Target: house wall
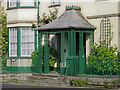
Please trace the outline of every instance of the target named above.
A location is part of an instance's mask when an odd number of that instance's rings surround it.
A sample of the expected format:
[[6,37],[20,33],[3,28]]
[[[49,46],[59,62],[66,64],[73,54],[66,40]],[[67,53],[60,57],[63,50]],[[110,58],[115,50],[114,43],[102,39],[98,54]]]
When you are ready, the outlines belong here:
[[[99,43],[100,39],[100,23],[102,19],[102,18],[107,16],[110,20],[111,24],[111,32],[113,32],[113,37],[111,43],[112,46],[117,45],[115,46],[119,46],[119,42],[120,40],[118,40],[118,26],[119,28],[118,21],[119,18],[118,17],[119,12],[118,9],[119,5],[117,0],[115,1],[111,0],[105,1],[87,2],[71,2],[74,0],[70,0],[70,1],[66,3],[64,0],[62,3],[62,0],[60,6],[52,7],[48,7],[50,6],[50,2],[41,2],[40,5],[40,15],[41,17],[43,13],[45,13],[49,14],[49,10],[54,10],[52,9],[57,8],[58,10],[58,18],[65,10],[66,6],[73,6],[71,5],[80,6],[81,8],[81,12],[83,15],[88,21],[89,22],[96,27],[96,30],[94,32],[94,41],[95,43]],[[87,53],[89,52],[88,50]]]
[[[66,2],[63,0],[62,1],[60,5],[61,6],[58,6],[52,7],[50,4],[50,0],[49,1],[49,2],[41,1],[40,4],[40,11],[39,13],[41,18],[43,13],[47,13],[47,15],[49,14],[49,10],[54,10],[52,9],[57,8],[58,10],[58,18],[65,10],[67,5],[68,6],[73,6],[71,5],[80,6],[81,8],[81,12],[83,15],[88,21],[89,22],[96,27],[96,30],[94,32],[94,41],[95,43],[99,43],[100,33],[100,23],[103,17],[108,16],[111,22],[111,31],[113,32],[113,36],[111,44],[113,47],[113,45],[117,45],[120,52],[120,24],[119,26],[120,21],[120,17],[117,15],[120,13],[120,9],[117,9],[120,7],[120,3],[117,2],[119,1],[113,2],[109,2],[114,0],[112,0],[95,2],[72,2],[76,0],[66,0]],[[37,22],[37,8],[19,8],[20,9],[15,9],[7,10],[7,26],[10,27],[28,26],[31,26],[32,24]],[[20,67],[27,66],[29,67],[31,64],[31,59],[17,59],[17,61],[13,63],[15,67],[18,66]],[[90,49],[90,38],[88,33],[86,36],[86,56],[89,55]],[[12,60],[8,59],[7,64],[7,66],[10,66],[11,61]],[[67,47],[68,47],[67,43],[65,43],[65,46],[66,50],[67,52],[68,51]],[[65,42],[67,42],[67,35],[65,35]],[[65,57],[69,54],[66,52],[65,56]],[[5,4],[5,8],[7,8],[7,4]],[[43,39],[44,41],[44,36]],[[38,42],[38,39],[37,40]]]

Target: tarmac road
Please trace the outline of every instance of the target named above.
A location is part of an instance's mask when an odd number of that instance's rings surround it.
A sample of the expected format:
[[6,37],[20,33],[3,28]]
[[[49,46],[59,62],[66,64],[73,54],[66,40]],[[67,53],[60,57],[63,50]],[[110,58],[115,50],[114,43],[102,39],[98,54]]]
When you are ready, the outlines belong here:
[[23,89],[29,89],[27,90],[31,89],[35,90],[33,89],[40,89],[38,90],[45,89],[53,89],[51,90],[56,89],[54,90],[58,89],[56,90],[60,89],[65,90],[63,89],[68,90],[72,90],[76,89],[81,90],[107,90],[103,88],[76,88],[72,87],[74,88],[69,88],[57,87],[43,86],[37,86],[33,85],[35,86],[31,85],[21,85],[7,84],[2,84],[2,90],[8,90],[8,89],[12,90],[16,89],[14,90]]

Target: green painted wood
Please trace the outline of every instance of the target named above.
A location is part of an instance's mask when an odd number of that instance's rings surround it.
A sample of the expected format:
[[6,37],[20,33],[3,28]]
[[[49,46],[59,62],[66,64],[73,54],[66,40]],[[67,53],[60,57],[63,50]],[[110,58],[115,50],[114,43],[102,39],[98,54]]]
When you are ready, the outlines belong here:
[[42,58],[43,54],[42,49],[42,35],[39,31],[38,36],[38,49],[39,47],[38,51],[38,55],[39,59],[38,57],[38,64],[39,62],[38,67],[38,73],[42,73]]
[[70,42],[71,46],[71,49],[70,47],[71,51],[71,56],[74,56],[74,51],[73,53],[74,49],[73,43],[74,39],[72,38],[74,38],[73,34],[73,30],[71,30],[71,44]]
[[58,53],[57,58],[57,72],[61,73],[60,72],[60,67],[61,55],[61,38],[60,40],[61,36],[60,34],[61,33],[57,34],[57,55]]
[[76,32],[73,32],[73,55],[76,56]]
[[36,7],[36,0],[34,0],[34,7]]
[[37,50],[37,31],[33,31],[35,32],[35,37],[34,35],[35,39],[35,42],[34,47],[35,45],[35,50]]
[[31,67],[23,67],[11,66],[7,66],[6,69],[7,71],[14,72],[31,72]]
[[9,56],[9,27],[8,29],[8,58]]
[[79,32],[79,74],[84,74],[85,72],[85,57],[84,53],[83,40],[83,32]]
[[64,53],[65,47],[65,33],[63,31],[61,34],[61,58],[60,69],[60,73],[63,74],[64,74],[65,70],[65,51]]
[[20,0],[17,0],[17,7],[20,7]]
[[7,8],[9,8],[9,0],[7,0]]
[[49,53],[48,40],[48,34],[44,34],[44,40],[45,38],[44,42],[45,40],[44,45],[44,73],[47,73],[45,74],[49,73]]
[[78,6],[72,6],[74,5],[70,6],[66,6],[66,10],[72,10],[72,9],[76,10],[80,10],[82,9]]
[[[40,22],[39,11],[39,6],[40,4],[39,0],[38,1],[38,10],[37,14],[38,14],[37,18],[38,24],[40,23],[39,20]],[[36,6],[36,3],[35,4]]]
[[68,56],[71,56],[71,32],[69,30],[68,35]]
[[21,40],[21,32],[19,26],[17,29],[17,57],[20,58],[21,56],[21,42],[20,44]]

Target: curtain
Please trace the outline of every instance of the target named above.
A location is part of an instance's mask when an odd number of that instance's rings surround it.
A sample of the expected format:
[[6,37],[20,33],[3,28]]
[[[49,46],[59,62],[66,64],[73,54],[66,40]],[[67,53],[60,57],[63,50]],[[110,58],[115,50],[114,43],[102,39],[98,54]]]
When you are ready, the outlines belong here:
[[20,0],[20,6],[34,6],[34,0]]
[[17,28],[13,28],[9,29],[9,56],[12,57],[17,57]]
[[9,5],[10,9],[12,7],[17,7],[17,0],[9,0]]
[[34,31],[30,28],[21,28],[21,56],[26,57],[30,57],[32,53],[33,50],[34,52],[34,39],[35,35],[34,37]]

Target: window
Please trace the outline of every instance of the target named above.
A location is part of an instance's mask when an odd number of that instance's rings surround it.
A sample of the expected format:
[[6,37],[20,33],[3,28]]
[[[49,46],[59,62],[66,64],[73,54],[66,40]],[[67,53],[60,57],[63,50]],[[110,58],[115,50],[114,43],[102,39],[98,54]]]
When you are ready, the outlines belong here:
[[17,57],[17,28],[12,28],[10,29],[9,30],[9,57]]
[[9,5],[10,9],[12,7],[17,7],[17,0],[9,0]]
[[58,5],[60,5],[60,0],[52,0],[51,2],[51,6]]
[[34,6],[34,0],[20,0],[20,6]]
[[102,43],[107,46],[107,47],[111,45],[111,24],[109,18],[106,17],[102,19],[100,25],[100,39],[101,43]]
[[32,53],[33,50],[34,52],[34,30],[33,32],[32,28],[21,28],[21,56],[24,57],[30,57]]
[[36,7],[36,0],[8,0],[8,8],[21,7]]

